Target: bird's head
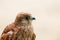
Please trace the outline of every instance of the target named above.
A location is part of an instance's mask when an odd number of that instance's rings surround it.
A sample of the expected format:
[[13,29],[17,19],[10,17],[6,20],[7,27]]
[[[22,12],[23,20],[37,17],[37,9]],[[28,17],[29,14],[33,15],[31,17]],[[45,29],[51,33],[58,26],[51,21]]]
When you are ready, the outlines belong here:
[[32,20],[35,20],[35,18],[31,16],[32,15],[28,13],[24,13],[22,12],[18,14],[15,20],[17,23],[23,23],[28,24],[32,22]]

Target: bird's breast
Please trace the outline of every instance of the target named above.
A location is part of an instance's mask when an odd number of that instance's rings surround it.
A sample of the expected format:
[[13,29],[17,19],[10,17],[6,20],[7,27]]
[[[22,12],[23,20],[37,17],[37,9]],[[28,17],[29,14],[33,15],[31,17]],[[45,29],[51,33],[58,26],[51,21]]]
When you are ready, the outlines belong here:
[[16,35],[17,36],[17,40],[31,40],[33,32],[33,30],[31,26],[25,26],[20,28],[22,29],[18,31]]

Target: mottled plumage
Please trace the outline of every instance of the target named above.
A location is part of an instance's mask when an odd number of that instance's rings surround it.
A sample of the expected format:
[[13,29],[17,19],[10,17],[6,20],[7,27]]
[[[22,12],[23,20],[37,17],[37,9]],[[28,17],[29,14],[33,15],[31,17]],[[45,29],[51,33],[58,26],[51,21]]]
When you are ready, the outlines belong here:
[[35,40],[36,36],[33,30],[32,24],[32,20],[36,19],[34,18],[32,18],[31,14],[22,12],[18,14],[14,22],[8,25],[7,26],[4,30],[2,34],[1,35],[0,40]]

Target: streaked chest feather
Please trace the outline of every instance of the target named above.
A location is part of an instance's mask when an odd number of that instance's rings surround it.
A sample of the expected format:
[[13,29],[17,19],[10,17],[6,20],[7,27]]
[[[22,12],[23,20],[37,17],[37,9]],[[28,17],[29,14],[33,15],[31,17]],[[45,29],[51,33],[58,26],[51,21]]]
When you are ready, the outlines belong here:
[[26,24],[25,26],[21,26],[21,30],[17,32],[16,37],[15,39],[18,40],[31,40],[33,33],[33,29],[30,24],[28,27]]

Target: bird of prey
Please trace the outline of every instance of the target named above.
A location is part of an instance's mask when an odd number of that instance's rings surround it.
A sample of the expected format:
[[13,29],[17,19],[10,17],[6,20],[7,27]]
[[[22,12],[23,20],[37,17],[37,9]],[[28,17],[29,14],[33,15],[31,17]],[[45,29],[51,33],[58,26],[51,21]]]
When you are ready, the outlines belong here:
[[6,27],[3,31],[1,35],[0,40],[35,40],[36,36],[33,30],[32,24],[32,20],[35,20],[35,18],[30,15],[32,14],[21,12],[16,16],[16,17],[15,21],[12,23],[6,26]]

